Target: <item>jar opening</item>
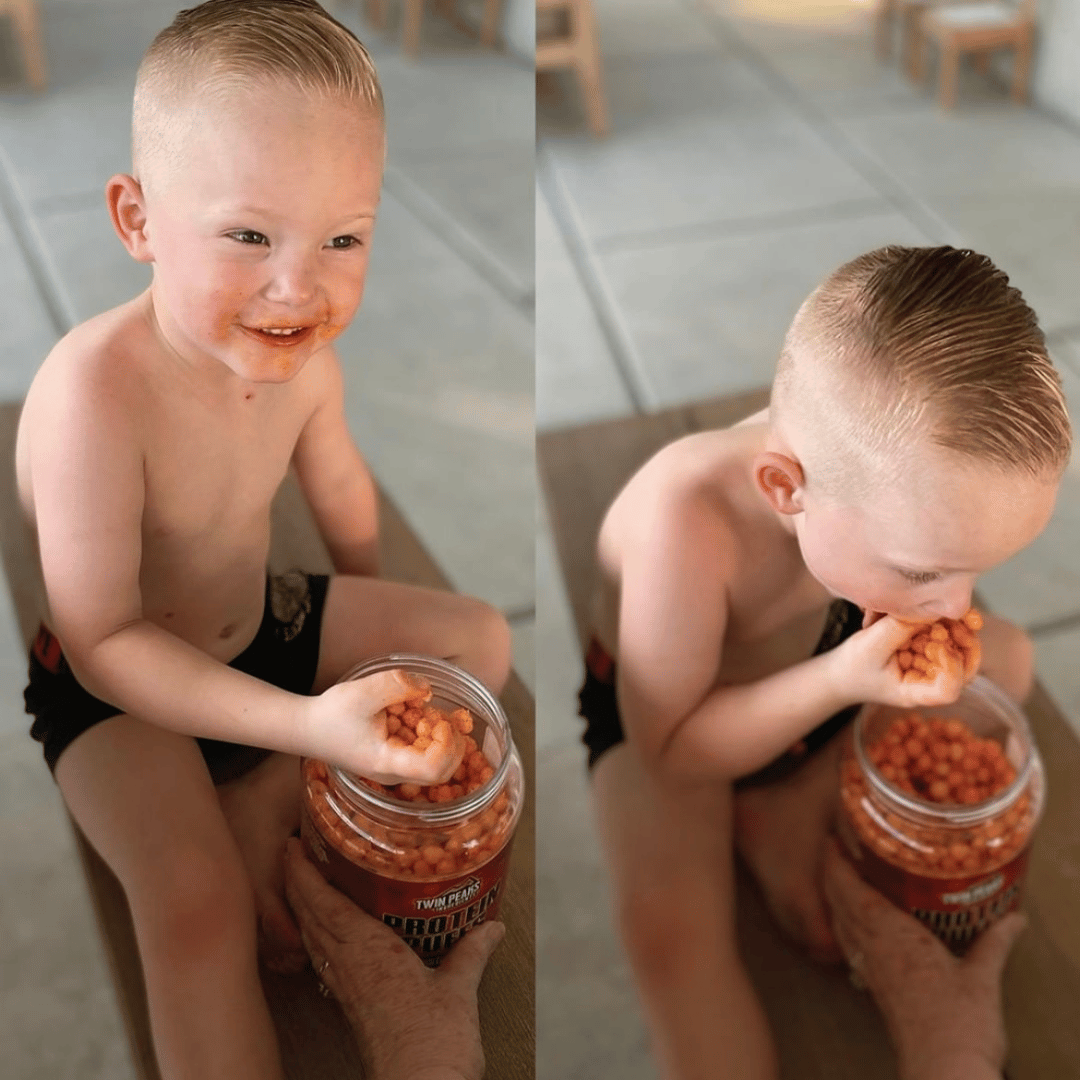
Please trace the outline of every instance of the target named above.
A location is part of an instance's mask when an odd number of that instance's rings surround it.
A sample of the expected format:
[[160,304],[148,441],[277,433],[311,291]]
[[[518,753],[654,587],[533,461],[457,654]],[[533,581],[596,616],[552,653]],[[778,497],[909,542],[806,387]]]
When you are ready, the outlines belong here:
[[413,817],[419,814],[430,824],[448,824],[474,813],[492,799],[505,783],[512,758],[509,723],[498,701],[482,683],[464,670],[446,661],[418,654],[397,653],[362,662],[345,674],[340,681],[349,681],[392,668],[402,668],[426,678],[433,689],[432,703],[441,708],[467,708],[484,734],[473,733],[477,742],[494,769],[493,775],[480,788],[451,801],[436,803],[422,803],[393,797],[369,787],[357,776],[337,767],[329,768],[339,792],[347,799],[369,810],[374,807],[395,818]]
[[[895,809],[928,823],[977,824],[1008,809],[1030,782],[1034,763],[1032,738],[1024,714],[1016,704],[984,676],[978,676],[952,706],[903,708],[873,704],[863,705],[854,722],[854,751],[859,765],[874,791]],[[1014,780],[990,799],[974,804],[936,802],[902,790],[886,779],[871,760],[865,749],[869,726],[877,723],[882,731],[894,717],[914,712],[927,719],[947,709],[959,714],[962,721],[982,736],[998,737],[1004,751],[1017,770]]]

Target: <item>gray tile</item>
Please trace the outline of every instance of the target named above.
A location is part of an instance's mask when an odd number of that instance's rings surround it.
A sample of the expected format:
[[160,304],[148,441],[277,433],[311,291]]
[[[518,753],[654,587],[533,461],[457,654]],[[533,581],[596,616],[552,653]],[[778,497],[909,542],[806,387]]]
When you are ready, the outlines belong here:
[[533,284],[535,259],[534,208],[535,151],[533,145],[516,142],[505,145],[492,145],[471,149],[447,149],[436,153],[404,150],[392,156],[390,163],[424,191],[498,260],[528,289]]
[[30,205],[39,205],[50,199],[88,191],[101,191],[111,174],[130,169],[130,117],[135,74],[140,59],[156,33],[170,22],[179,5],[154,0],[150,2],[63,4],[43,4],[41,14],[49,71],[49,88],[44,94],[25,94],[0,97],[0,139],[12,163],[19,186]]
[[57,339],[49,314],[6,219],[0,214],[0,319],[7,330],[0,348],[0,399],[22,398],[38,367]]
[[[900,47],[899,34],[895,33],[892,57],[889,62],[878,61],[873,43],[872,12],[864,5],[827,3],[775,6],[770,9],[749,6],[737,0],[704,0],[704,7],[726,17],[724,21],[746,46],[804,99],[829,116],[874,115],[892,111],[936,109],[934,83],[913,84],[898,61]],[[1000,106],[1004,95],[999,85],[964,67],[958,88],[966,108],[986,100]]]
[[537,960],[537,1080],[656,1080],[657,1074],[649,1056],[646,1035],[628,963],[613,931],[608,885],[594,831],[588,797],[583,750],[576,748],[538,751],[538,800],[544,810],[537,822],[537,897],[538,919]]
[[542,197],[538,196],[537,230],[536,353],[536,411],[538,427],[549,429],[633,412],[633,404],[597,318],[597,314]]
[[1036,670],[1038,677],[1055,701],[1080,738],[1080,671],[1076,661],[1080,653],[1080,627],[1047,635],[1041,635],[1035,639]]
[[0,849],[3,853],[0,893],[0,1037],[4,1050],[4,1074],[22,1080],[134,1080],[127,1045],[82,874],[60,798],[40,755],[40,748],[25,735],[1,735],[0,744]]
[[513,667],[535,698],[536,694],[536,631],[535,620],[530,619],[526,622],[515,622],[512,628]]
[[546,141],[553,163],[590,236],[596,240],[704,223],[733,221],[793,210],[814,210],[851,200],[877,199],[877,193],[804,122],[787,108],[763,79],[738,58],[690,55],[677,58],[621,59],[608,65],[613,117],[613,136],[607,142],[551,138]]
[[339,345],[346,376],[348,411],[355,438],[374,469],[457,588],[481,596],[504,610],[533,604],[534,445],[533,440],[533,328],[528,319],[460,261],[389,196],[384,196],[363,307]]
[[46,256],[58,281],[63,302],[75,320],[80,322],[127,301],[147,288],[151,279],[151,268],[131,258],[116,235],[102,197],[95,204],[54,209],[37,214],[37,226],[45,245]]
[[388,137],[391,159],[400,152],[414,150],[429,153],[436,149],[457,150],[489,144],[531,144],[536,123],[532,72],[501,54],[478,49],[466,56],[426,55],[417,63],[397,55],[389,55],[378,65],[386,103]]
[[654,407],[763,386],[771,382],[777,356],[789,322],[805,297],[828,273],[850,258],[886,243],[920,244],[928,241],[901,214],[888,212],[851,218],[822,219],[810,224],[604,255],[600,261],[630,331]]
[[582,722],[578,715],[577,692],[583,678],[584,668],[573,617],[549,526],[542,525],[536,536],[537,608],[536,661],[538,711],[536,740],[538,749],[575,746],[581,753]]
[[650,55],[672,53],[717,51],[716,38],[699,11],[677,0],[599,0],[593,5],[597,22],[601,51],[605,57]]

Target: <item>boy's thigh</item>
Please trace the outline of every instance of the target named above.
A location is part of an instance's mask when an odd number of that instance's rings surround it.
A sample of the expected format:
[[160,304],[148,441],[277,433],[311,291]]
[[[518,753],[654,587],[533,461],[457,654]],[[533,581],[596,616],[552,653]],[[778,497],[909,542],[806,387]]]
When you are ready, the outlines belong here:
[[439,657],[453,656],[467,648],[492,610],[481,601],[454,593],[365,577],[342,575],[331,578],[323,613],[318,666],[312,693],[318,693],[330,686],[360,661],[391,652],[410,652]]
[[69,811],[90,842],[120,880],[133,904],[144,894],[156,895],[188,880],[194,887],[205,874],[221,883],[239,884],[244,873],[240,853],[222,812],[215,788],[196,740],[122,714],[90,727],[64,750],[56,764],[55,777]]
[[725,783],[681,785],[677,781],[659,780],[647,770],[634,750],[624,742],[605,752],[596,763],[592,776],[593,799],[599,834],[614,885],[618,913],[627,932],[655,922],[659,935],[693,935],[687,920],[719,933],[714,940],[734,944],[734,878],[731,786]]
[[1022,702],[1030,693],[1034,677],[1034,646],[1025,631],[1009,621],[988,613],[983,613],[984,624],[979,636],[982,653],[980,671],[1018,702]]

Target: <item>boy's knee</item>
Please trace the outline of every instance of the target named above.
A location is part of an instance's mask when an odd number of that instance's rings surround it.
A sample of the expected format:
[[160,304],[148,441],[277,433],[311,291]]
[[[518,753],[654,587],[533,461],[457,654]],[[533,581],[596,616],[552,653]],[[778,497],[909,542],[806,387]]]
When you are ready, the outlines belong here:
[[981,635],[983,646],[983,672],[1015,701],[1021,703],[1028,697],[1033,686],[1035,673],[1034,643],[1023,629],[1003,619],[989,617]]
[[188,844],[157,866],[151,880],[129,889],[129,897],[136,922],[148,933],[153,935],[158,955],[163,953],[178,965],[189,965],[231,954],[235,948],[254,949],[256,936],[254,898],[249,878],[239,857],[225,851],[219,854]]
[[468,632],[468,641],[464,643],[463,652],[472,660],[472,671],[489,687],[501,689],[509,674],[512,654],[512,640],[510,627],[506,619],[498,609],[480,600],[470,599],[467,618]]
[[711,964],[717,960],[717,949],[736,955],[731,904],[712,890],[704,890],[685,881],[670,881],[629,890],[618,903],[618,920],[623,941],[639,979],[654,987],[666,985],[704,957]]

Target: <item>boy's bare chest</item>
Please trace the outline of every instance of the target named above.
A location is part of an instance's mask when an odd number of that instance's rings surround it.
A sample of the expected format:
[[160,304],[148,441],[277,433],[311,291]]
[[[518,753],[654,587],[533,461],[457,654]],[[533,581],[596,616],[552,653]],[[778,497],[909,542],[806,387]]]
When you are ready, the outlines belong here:
[[266,407],[215,413],[191,407],[155,417],[148,434],[145,462],[145,501],[143,521],[145,540],[217,537],[249,527],[255,520],[266,517],[272,499],[287,470],[304,418],[298,408]]

